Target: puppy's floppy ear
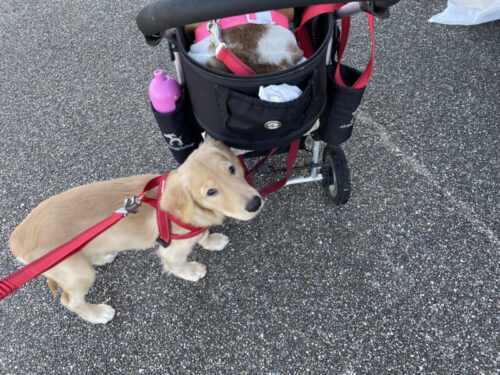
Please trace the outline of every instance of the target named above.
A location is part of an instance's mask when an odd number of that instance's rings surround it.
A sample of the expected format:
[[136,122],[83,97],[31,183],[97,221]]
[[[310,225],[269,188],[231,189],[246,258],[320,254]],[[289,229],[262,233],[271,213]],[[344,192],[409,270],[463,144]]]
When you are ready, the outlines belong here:
[[189,223],[192,219],[194,215],[194,201],[190,192],[186,189],[178,171],[174,170],[169,175],[167,179],[165,188],[160,201],[160,208],[171,213],[180,218],[183,222]]
[[220,152],[224,154],[226,158],[228,158],[232,163],[234,167],[238,169],[240,175],[244,175],[244,170],[239,158],[233,152],[230,147],[219,141],[211,141],[212,143],[212,147],[216,148]]
[[229,147],[227,146],[222,142],[218,140],[216,140],[212,138],[208,138],[208,139],[204,141],[202,145],[203,147],[208,149],[210,148],[222,150],[229,150]]

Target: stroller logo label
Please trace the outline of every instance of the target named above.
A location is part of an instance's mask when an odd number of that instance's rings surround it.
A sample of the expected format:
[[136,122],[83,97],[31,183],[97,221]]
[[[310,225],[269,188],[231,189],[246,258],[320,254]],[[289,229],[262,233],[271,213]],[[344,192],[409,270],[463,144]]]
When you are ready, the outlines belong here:
[[346,124],[340,125],[339,127],[340,129],[352,127],[354,125],[355,121],[355,117],[354,114],[350,122]]
[[163,134],[167,141],[170,148],[176,151],[178,151],[189,148],[194,146],[194,143],[189,144],[184,146],[183,142],[180,137],[178,137],[175,133],[171,133],[169,134]]
[[278,121],[269,121],[264,124],[264,127],[269,130],[275,130],[280,128],[282,124]]

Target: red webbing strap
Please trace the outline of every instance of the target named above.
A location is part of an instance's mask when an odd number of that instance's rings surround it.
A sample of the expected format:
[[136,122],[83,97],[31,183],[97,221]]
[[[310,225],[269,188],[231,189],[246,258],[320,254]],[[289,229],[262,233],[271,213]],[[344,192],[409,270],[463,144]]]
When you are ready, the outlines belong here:
[[[164,192],[166,180],[169,174],[161,176],[158,183],[159,183],[156,200],[149,199],[144,201],[149,204],[150,204],[156,208],[156,214],[159,233],[159,241],[163,246],[167,246],[173,240],[179,240],[191,238],[199,235],[206,231],[209,228],[203,227],[196,227],[184,222],[172,214],[161,209],[159,205],[161,197]],[[170,220],[183,228],[189,230],[189,232],[184,234],[173,234],[171,230]]]
[[209,228],[203,227],[196,227],[189,224],[185,223],[181,220],[175,216],[170,213],[167,213],[168,219],[173,222],[182,227],[190,231],[189,233],[181,234],[171,234],[170,237],[171,239],[176,240],[191,238],[199,235],[206,231]]
[[159,233],[159,239],[163,240],[166,244],[170,243],[171,238],[170,237],[171,233],[170,222],[166,214],[166,212],[160,209],[159,203],[165,187],[166,175],[161,181],[160,185],[158,186],[157,193],[156,204],[157,202],[156,208],[156,212],[157,222]]
[[245,173],[245,178],[248,183],[253,187],[255,187],[254,184],[251,174],[255,172],[262,164],[266,162],[268,158],[274,154],[279,148],[273,148],[268,155],[255,164],[255,166],[249,171],[244,161],[244,159],[240,154],[239,158],[240,162],[242,165],[244,169]]
[[286,177],[259,190],[259,192],[263,197],[277,191],[285,185],[289,178],[298,153],[299,148],[300,144],[300,138],[290,144],[290,149],[288,154],[286,166],[287,171],[286,172]]
[[120,212],[115,212],[109,217],[81,233],[72,239],[53,250],[36,260],[32,262],[5,278],[0,280],[0,301],[12,293],[25,283],[40,275],[69,257],[79,251],[93,239],[100,234],[115,224],[124,217],[124,213]]
[[259,167],[267,161],[269,157],[273,155],[279,148],[273,148],[267,156],[266,156],[258,162],[255,165],[248,173],[251,174],[255,172]]
[[234,74],[241,75],[255,75],[255,72],[242,61],[226,47],[223,45],[219,48],[218,46],[216,54],[216,58],[222,61]]
[[[371,38],[371,56],[367,66],[363,72],[360,76],[352,86],[352,88],[357,89],[364,88],[369,81],[373,72],[375,48],[374,31],[374,16],[367,13],[366,16],[367,16],[368,22]],[[346,47],[349,34],[350,26],[350,17],[346,17],[341,20],[341,36],[338,53],[338,60],[335,72],[335,80],[339,85],[343,87],[347,87],[342,78],[340,71],[340,62]]]
[[[295,141],[291,143],[289,152],[287,157],[286,172],[286,177],[276,182],[270,184],[258,190],[263,197],[277,191],[285,185],[289,178],[294,164],[297,157],[298,152],[300,145],[300,138]],[[253,173],[272,155],[279,149],[274,147],[269,154],[258,162],[249,172],[242,156],[239,156],[240,161],[244,169],[245,173],[245,178],[250,185],[254,186],[253,179],[252,181],[251,174]]]
[[242,166],[244,170],[245,175],[245,179],[250,186],[255,187],[253,180],[249,172],[243,157],[244,156],[240,155],[238,157]]
[[298,42],[299,47],[303,50],[305,58],[308,58],[314,54],[314,49],[311,42],[310,37],[305,27],[304,27],[307,22],[313,18],[325,13],[333,13],[338,9],[346,3],[336,3],[334,4],[326,4],[310,6],[305,9],[303,13],[301,23],[298,28],[294,29],[294,34]]
[[163,180],[167,178],[168,174],[169,173],[162,175],[161,175],[154,178],[148,182],[141,192],[139,196],[140,198],[141,196],[141,201],[142,203],[146,203],[150,205],[154,208],[156,209],[157,207],[157,200],[153,198],[150,198],[146,196],[144,196],[144,193],[149,190],[160,185]]
[[[306,8],[303,14],[301,24],[294,32],[300,47],[304,52],[304,56],[308,58],[313,55],[314,51],[309,35],[304,25],[311,19],[321,14],[334,12],[346,3],[339,3],[337,4],[327,4],[310,6]],[[371,56],[368,64],[364,71],[353,85],[352,88],[357,89],[364,88],[369,81],[373,72],[375,48],[374,31],[374,15],[366,13],[371,36]],[[342,78],[340,71],[340,61],[346,48],[350,27],[350,17],[346,17],[341,20],[341,36],[338,54],[338,61],[335,73],[335,79],[338,84],[343,87],[347,87]]]

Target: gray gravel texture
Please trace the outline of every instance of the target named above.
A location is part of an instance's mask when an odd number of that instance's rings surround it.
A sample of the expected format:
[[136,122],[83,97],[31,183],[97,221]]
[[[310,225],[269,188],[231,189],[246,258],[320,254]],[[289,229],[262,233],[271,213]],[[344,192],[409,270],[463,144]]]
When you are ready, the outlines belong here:
[[[0,374],[498,374],[499,176],[500,22],[471,27],[455,27],[427,23],[427,19],[445,7],[445,1],[403,1],[394,7],[391,19],[376,22],[376,70],[359,112],[354,135],[344,146],[351,167],[352,197],[346,207],[332,207],[319,183],[289,187],[269,198],[261,216],[244,223],[228,220],[221,228],[232,240],[224,252],[195,251],[191,257],[208,265],[208,275],[196,284],[165,275],[153,250],[123,253],[110,265],[98,268],[97,281],[87,297],[91,302],[112,304],[118,314],[105,326],[87,324],[54,300],[41,276],[0,303]],[[0,213],[0,276],[4,276],[19,268],[6,246],[10,233],[38,203],[56,193],[87,182],[143,173],[167,171],[175,166],[149,110],[147,86],[154,69],[162,68],[174,74],[164,46],[149,48],[136,28],[134,17],[148,1],[64,0],[47,2],[3,0],[0,4]],[[368,41],[364,17],[357,16],[349,48],[349,62],[361,68],[367,57]]]

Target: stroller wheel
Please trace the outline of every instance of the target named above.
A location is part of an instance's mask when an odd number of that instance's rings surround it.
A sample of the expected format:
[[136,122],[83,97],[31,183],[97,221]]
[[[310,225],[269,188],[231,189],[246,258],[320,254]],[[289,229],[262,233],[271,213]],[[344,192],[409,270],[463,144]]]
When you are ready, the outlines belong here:
[[350,194],[350,182],[349,171],[345,154],[339,146],[335,146],[327,145],[323,152],[323,162],[327,164],[323,169],[324,183],[328,196],[330,197],[335,205],[343,205],[349,200]]

